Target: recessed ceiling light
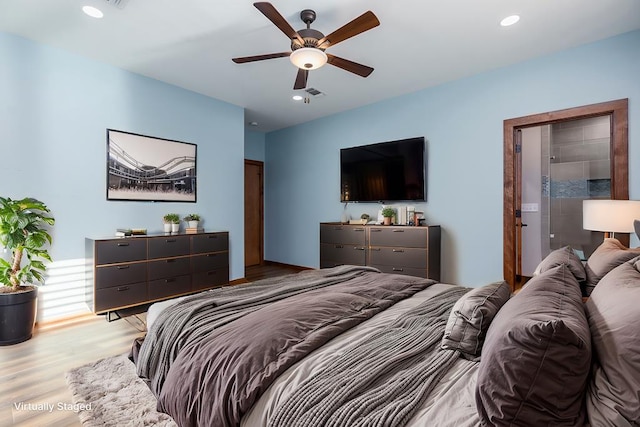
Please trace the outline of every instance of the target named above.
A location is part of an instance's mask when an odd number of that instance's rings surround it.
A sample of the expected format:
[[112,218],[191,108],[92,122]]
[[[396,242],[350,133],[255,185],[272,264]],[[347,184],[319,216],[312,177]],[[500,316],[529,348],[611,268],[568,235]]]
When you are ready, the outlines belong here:
[[300,101],[303,100],[303,96],[299,95],[293,95],[292,99],[296,101]]
[[520,20],[520,16],[518,15],[512,15],[503,19],[500,23],[501,26],[510,26],[516,23]]
[[90,6],[83,6],[82,9],[85,14],[91,17],[96,18],[102,18],[104,15],[102,11],[94,7]]

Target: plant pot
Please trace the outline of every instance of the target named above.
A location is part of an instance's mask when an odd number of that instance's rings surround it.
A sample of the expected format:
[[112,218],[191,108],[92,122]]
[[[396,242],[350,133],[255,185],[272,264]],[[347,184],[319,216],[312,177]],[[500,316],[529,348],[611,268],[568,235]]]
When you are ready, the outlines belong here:
[[198,228],[199,221],[188,221],[188,227],[191,228]]
[[0,346],[16,344],[27,340],[31,338],[34,329],[37,311],[37,287],[26,291],[15,293],[0,293]]
[[172,224],[170,223],[164,223],[163,226],[164,232],[167,233],[171,232]]
[[179,222],[178,224],[171,224],[171,232],[177,233],[178,231],[179,233],[180,226]]
[[387,225],[391,225],[391,219],[393,218],[389,217],[384,217],[383,224],[389,226]]

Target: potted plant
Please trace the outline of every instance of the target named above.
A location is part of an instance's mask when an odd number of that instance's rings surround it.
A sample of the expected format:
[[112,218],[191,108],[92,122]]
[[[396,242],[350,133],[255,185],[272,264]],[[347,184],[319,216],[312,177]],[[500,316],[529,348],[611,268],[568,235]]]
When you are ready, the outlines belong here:
[[395,215],[395,209],[394,209],[390,207],[386,207],[382,209],[382,215],[384,219],[384,225],[391,225],[392,219]]
[[198,224],[201,219],[200,215],[191,213],[193,214],[189,214],[182,219],[187,222],[189,228],[198,228]]
[[164,223],[164,231],[167,232],[177,232],[179,231],[179,227],[180,219],[179,215],[175,213],[171,213],[164,215],[163,219]]
[[46,205],[40,201],[32,198],[24,198],[20,200],[14,200],[0,196],[0,244],[9,255],[8,259],[0,258],[0,308],[0,345],[14,344],[30,339],[35,325],[37,302],[37,289],[36,284],[44,281],[45,261],[52,261],[45,245],[51,243],[51,237],[46,227],[53,225],[55,221]]

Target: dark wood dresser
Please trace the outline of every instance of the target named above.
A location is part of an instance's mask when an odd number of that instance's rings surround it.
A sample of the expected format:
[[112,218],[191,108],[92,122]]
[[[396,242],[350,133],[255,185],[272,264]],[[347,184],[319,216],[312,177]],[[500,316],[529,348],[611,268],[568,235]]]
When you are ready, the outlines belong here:
[[205,232],[197,234],[151,235],[116,238],[85,239],[85,248],[87,263],[85,301],[94,313],[106,313],[225,285],[229,283],[229,239],[228,232]]
[[440,251],[441,239],[440,226],[435,225],[418,227],[406,226],[350,225],[337,223],[320,223],[320,267],[325,268],[347,264],[369,266],[375,267],[384,272],[390,273],[403,274],[440,280]]

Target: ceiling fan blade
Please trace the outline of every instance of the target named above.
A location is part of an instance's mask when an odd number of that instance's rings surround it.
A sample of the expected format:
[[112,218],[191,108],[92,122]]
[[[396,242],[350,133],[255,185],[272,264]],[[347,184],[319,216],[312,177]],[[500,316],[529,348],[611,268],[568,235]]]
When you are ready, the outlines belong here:
[[271,3],[265,2],[257,2],[253,5],[261,12],[288,37],[292,40],[297,39],[300,45],[304,46],[304,41],[300,35],[291,26],[285,19],[275,8]]
[[306,88],[306,85],[309,71],[304,69],[299,69],[297,75],[294,86],[294,90],[302,89]]
[[265,60],[290,56],[291,52],[282,52],[280,53],[276,53],[260,55],[245,57],[232,58],[232,61],[239,64],[244,63],[258,61]]
[[328,59],[328,63],[335,66],[355,74],[359,75],[363,77],[368,77],[375,69],[352,61],[329,54],[327,54]]
[[325,49],[347,39],[380,25],[379,20],[373,12],[368,11],[318,41],[317,46]]

